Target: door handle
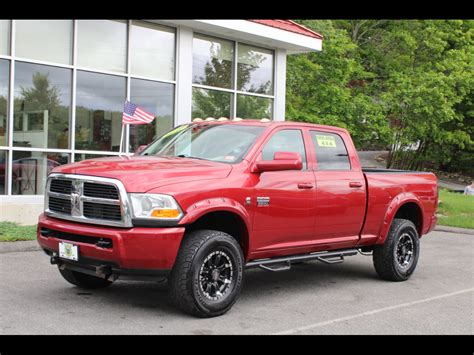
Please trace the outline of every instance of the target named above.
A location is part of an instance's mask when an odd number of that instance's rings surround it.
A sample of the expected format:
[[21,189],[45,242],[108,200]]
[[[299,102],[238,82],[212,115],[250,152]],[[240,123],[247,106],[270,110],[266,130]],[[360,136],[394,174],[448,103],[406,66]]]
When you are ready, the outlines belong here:
[[298,185],[297,185],[299,189],[310,189],[314,188],[314,184],[312,183],[298,183]]
[[354,188],[358,188],[362,187],[362,183],[360,182],[350,182],[349,185],[349,187]]

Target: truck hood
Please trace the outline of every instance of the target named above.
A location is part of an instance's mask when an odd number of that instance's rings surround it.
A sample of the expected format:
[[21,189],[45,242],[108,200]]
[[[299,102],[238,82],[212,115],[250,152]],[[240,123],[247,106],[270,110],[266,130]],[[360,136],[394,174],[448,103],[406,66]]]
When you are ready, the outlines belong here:
[[215,179],[227,177],[232,169],[232,166],[228,164],[188,158],[145,156],[127,157],[112,157],[93,159],[57,167],[52,172],[57,173],[86,175],[118,179],[124,184],[127,192],[146,192],[161,186],[176,183],[188,181]]

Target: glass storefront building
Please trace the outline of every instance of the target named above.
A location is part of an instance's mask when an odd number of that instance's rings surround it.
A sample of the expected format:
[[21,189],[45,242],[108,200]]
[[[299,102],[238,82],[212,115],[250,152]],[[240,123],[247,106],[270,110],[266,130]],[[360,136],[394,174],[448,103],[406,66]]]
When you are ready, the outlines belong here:
[[[124,102],[126,98],[156,116],[153,124],[127,127],[125,147],[129,153],[175,126],[196,118],[219,117],[263,118],[284,120],[286,54],[319,49],[321,39],[245,20],[183,21],[87,20],[0,20],[0,199],[22,195],[43,196],[46,175],[56,166],[102,156],[118,155],[122,127],[121,119]],[[313,43],[298,43],[297,37]],[[282,38],[281,33],[287,34],[289,38]]]

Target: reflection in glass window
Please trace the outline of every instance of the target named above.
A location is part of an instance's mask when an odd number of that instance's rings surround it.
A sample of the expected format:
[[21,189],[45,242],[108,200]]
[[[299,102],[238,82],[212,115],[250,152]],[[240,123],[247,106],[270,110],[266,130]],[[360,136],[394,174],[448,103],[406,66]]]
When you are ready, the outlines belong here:
[[66,64],[71,64],[72,52],[72,37],[73,27],[72,20],[17,20],[15,30],[15,52],[16,56],[21,57]]
[[81,71],[77,71],[77,78],[75,140],[75,148],[81,150],[112,151],[118,151],[120,143],[122,113],[126,95],[126,79],[122,77]]
[[149,144],[156,138],[168,131],[173,127],[174,93],[174,85],[172,84],[155,82],[146,80],[132,79],[131,84],[131,101],[150,113],[156,115],[152,124],[140,125],[130,125],[130,138],[131,152],[135,151],[138,146]]
[[265,128],[260,126],[213,124],[201,123],[203,124],[194,124],[182,125],[176,128],[164,135],[143,151],[143,155],[173,156],[190,157],[207,160],[231,163],[236,163],[241,161],[244,156],[264,129]]
[[237,97],[237,117],[248,119],[261,119],[263,118],[272,119],[272,113],[273,99],[261,97],[247,95],[243,95],[239,94]]
[[79,66],[112,71],[126,72],[126,57],[127,25],[125,21],[99,20],[79,20],[78,23],[77,61]]
[[14,146],[42,148],[55,148],[68,149],[69,122],[71,103],[71,85],[72,71],[68,69],[20,62],[16,62],[15,67],[14,100],[14,115],[13,142]]
[[27,151],[13,151],[12,174],[12,195],[43,195],[47,177],[51,170],[60,165],[69,163],[69,155],[61,153],[25,152]]
[[238,44],[238,51],[237,84],[237,90],[271,95],[273,92],[273,51],[242,44]]
[[231,112],[231,104],[232,94],[227,92],[212,90],[202,89],[194,87],[192,90],[192,118],[203,118],[212,117],[216,118],[223,117],[230,118]]
[[157,25],[144,22],[138,22],[134,21],[131,30],[130,50],[131,58],[131,72],[134,75],[167,80],[174,80],[175,58],[175,35],[174,30],[167,27]]
[[94,154],[76,153],[75,156],[75,162],[78,162],[90,159],[103,158],[111,157],[115,157],[118,155],[108,155]]
[[11,21],[9,20],[0,20],[0,54],[3,55],[9,55],[10,49],[9,50],[10,44],[10,25]]
[[232,88],[233,56],[233,42],[206,36],[199,35],[195,35],[193,41],[193,83],[224,88]]
[[9,60],[0,60],[0,146],[6,146],[8,143],[7,139],[8,127],[7,113],[8,105],[7,106],[8,100],[9,72]]
[[7,158],[7,154],[9,154],[5,151],[1,151],[0,149],[0,195],[3,195],[7,193],[6,181],[6,174]]
[[293,130],[281,130],[275,133],[265,145],[262,151],[262,160],[273,160],[275,152],[294,152],[300,154],[303,164],[303,169],[306,169],[306,157],[302,133],[301,130],[291,129]]
[[351,167],[346,147],[341,137],[337,134],[325,132],[310,131],[316,154],[317,170],[350,170]]

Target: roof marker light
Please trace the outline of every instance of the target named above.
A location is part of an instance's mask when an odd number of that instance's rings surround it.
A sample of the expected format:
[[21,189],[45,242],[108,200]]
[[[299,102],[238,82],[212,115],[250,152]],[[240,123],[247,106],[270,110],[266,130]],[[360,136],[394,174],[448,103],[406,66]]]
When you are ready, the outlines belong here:
[[209,117],[204,120],[206,121],[215,121],[215,118],[213,117]]
[[220,119],[219,117],[217,121],[226,121],[229,119],[225,117],[220,117]]
[[193,122],[201,122],[204,120],[201,118],[197,118],[193,119]]
[[244,119],[237,117],[236,117],[232,120],[235,121],[241,121]]
[[263,118],[259,121],[264,122],[270,122],[271,120],[267,118]]

